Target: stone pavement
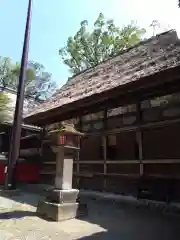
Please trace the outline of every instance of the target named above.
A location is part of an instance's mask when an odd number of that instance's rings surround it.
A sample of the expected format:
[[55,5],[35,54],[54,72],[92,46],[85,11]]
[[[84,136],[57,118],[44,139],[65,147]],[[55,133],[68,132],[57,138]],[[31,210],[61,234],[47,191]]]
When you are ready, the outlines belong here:
[[172,215],[165,215],[144,209],[135,209],[134,207],[127,205],[122,205],[122,206],[110,203],[90,200],[85,199],[88,204],[89,216],[83,219],[75,219],[59,223],[53,222],[48,222],[37,217],[35,211],[39,196],[36,194],[21,193],[21,195],[7,198],[0,196],[0,240],[38,240],[42,239],[57,240],[92,240],[100,239],[104,240],[108,239],[119,240],[174,240],[180,240],[180,218]]

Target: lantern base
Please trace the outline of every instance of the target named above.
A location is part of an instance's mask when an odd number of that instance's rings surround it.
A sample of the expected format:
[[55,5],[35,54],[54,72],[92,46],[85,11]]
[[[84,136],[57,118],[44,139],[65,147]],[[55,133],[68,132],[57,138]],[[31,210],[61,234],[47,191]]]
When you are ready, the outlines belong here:
[[75,203],[66,203],[60,204],[44,201],[40,201],[37,208],[37,214],[42,217],[48,220],[57,221],[63,221],[71,219],[76,218],[83,216],[87,214],[87,209],[85,204]]
[[46,219],[49,219],[55,221],[62,221],[82,216],[87,215],[87,208],[86,204],[76,202],[78,196],[79,190],[75,189],[67,190],[49,189],[48,191],[47,189],[47,194],[45,200],[38,203],[37,210],[37,214],[42,217]]
[[61,203],[59,204],[66,203],[75,203],[78,197],[79,192],[80,191],[76,189],[66,190],[61,190],[57,189],[53,188],[55,189],[48,189],[46,193],[47,193],[46,195],[46,199],[48,202],[57,203]]

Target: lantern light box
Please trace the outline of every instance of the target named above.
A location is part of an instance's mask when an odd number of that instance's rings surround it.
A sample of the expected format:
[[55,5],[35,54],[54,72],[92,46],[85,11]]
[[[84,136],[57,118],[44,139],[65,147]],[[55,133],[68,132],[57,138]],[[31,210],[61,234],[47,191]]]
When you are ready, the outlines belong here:
[[67,147],[74,148],[79,148],[80,137],[85,135],[77,131],[76,130],[73,125],[68,124],[64,124],[60,129],[58,129],[48,132],[50,133],[50,137],[53,144],[55,145]]
[[69,146],[74,147],[78,147],[79,145],[79,141],[80,137],[75,135],[71,135],[70,134],[66,135],[60,135],[59,138],[58,145]]

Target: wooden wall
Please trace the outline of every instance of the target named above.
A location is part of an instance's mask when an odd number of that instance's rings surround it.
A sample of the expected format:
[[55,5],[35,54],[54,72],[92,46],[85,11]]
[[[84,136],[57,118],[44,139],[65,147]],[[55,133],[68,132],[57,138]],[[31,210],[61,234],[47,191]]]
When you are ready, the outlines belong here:
[[[180,103],[179,94],[151,99],[125,106],[112,109],[105,109],[102,112],[86,115],[80,118],[69,120],[74,123],[77,129],[85,133],[85,137],[81,140],[80,147],[81,149],[74,160],[73,177],[73,183],[74,187],[91,190],[106,191],[139,197],[166,201],[173,200],[180,200],[180,150],[179,146],[180,124]],[[42,155],[43,164],[41,170],[41,182],[45,182],[53,184],[56,164],[54,155],[48,143],[44,143]]]
[[[86,137],[81,142],[81,150],[79,156],[75,161],[74,178],[74,184],[81,188],[103,191],[109,191],[117,193],[133,195],[141,198],[141,192],[148,192],[148,198],[163,200],[168,200],[170,191],[170,198],[180,199],[179,183],[180,177],[180,151],[179,144],[180,122],[180,109],[179,98],[175,97],[175,102],[168,95],[161,98],[151,99],[148,101],[141,102],[128,106],[117,108],[98,115],[97,119],[88,116],[87,118],[81,119],[81,131],[86,132]],[[157,191],[161,192],[157,198]],[[104,120],[101,116],[106,116]],[[177,185],[175,190],[173,185]]]

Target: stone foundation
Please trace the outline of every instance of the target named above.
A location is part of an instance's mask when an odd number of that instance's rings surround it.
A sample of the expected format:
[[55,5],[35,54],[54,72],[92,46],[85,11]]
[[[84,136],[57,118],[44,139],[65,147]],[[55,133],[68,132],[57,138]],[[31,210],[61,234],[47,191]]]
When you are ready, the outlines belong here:
[[62,221],[83,216],[87,214],[87,208],[85,204],[80,203],[76,202],[78,195],[79,191],[75,189],[68,190],[64,190],[50,189],[51,190],[47,190],[47,195],[45,199],[45,200],[39,202],[37,208],[37,214],[43,218],[55,221]]
[[70,219],[77,217],[78,207],[79,204],[77,203],[68,203],[60,204],[44,201],[40,202],[39,203],[37,209],[37,213],[41,216],[47,219],[49,219],[55,221],[62,221]]
[[47,201],[55,203],[63,204],[64,203],[72,203],[76,202],[77,196],[78,198],[79,190],[76,189],[66,190],[50,189],[46,191],[46,197]]

